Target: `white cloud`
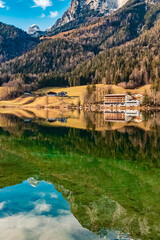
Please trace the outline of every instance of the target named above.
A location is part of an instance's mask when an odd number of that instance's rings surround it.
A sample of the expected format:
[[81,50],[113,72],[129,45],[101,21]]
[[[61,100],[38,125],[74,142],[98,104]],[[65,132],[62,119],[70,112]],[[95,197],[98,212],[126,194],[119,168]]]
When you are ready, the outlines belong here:
[[0,8],[5,8],[6,6],[5,5],[6,3],[1,0],[0,1]]
[[53,198],[57,199],[58,197],[55,193],[51,193],[50,196],[52,198]]
[[40,7],[44,9],[44,11],[47,7],[52,6],[52,1],[50,0],[33,0],[35,4],[36,5],[32,7]]
[[37,204],[34,210],[36,213],[40,214],[44,212],[50,212],[51,208],[51,205],[50,204],[46,204],[45,202],[43,203]]
[[[22,240],[31,239],[48,240],[52,239],[61,240],[73,240],[77,239],[82,240],[100,240],[100,237],[95,235],[84,228],[79,223],[72,214],[65,215],[55,217],[45,216],[37,216],[33,214],[29,213],[30,214],[19,214],[3,217],[5,218],[0,218],[0,239],[13,240],[21,239]],[[28,236],[27,238],[26,234],[27,232]]]
[[59,209],[58,212],[60,215],[68,214],[69,216],[70,212],[69,210]]
[[0,210],[2,210],[3,209],[5,204],[7,203],[5,202],[1,202],[0,205]]
[[57,17],[58,15],[58,11],[50,11],[50,17],[53,18]]
[[40,17],[40,18],[44,18],[45,16],[45,14],[43,12]]

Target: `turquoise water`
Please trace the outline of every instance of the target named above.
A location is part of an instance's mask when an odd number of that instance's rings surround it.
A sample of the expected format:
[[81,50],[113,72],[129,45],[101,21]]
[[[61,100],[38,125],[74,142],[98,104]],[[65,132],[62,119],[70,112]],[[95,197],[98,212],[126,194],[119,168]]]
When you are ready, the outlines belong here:
[[[159,117],[149,119],[139,125],[131,125],[131,123],[115,129],[113,123],[107,123],[107,129],[103,128],[103,131],[95,131],[93,127],[85,129],[77,129],[73,127],[61,127],[46,125],[40,120],[33,120],[29,122],[11,116],[7,116],[6,126],[0,128],[0,239],[7,240],[39,240],[43,239],[48,240],[76,240],[87,239],[129,240],[133,239],[156,240],[160,239],[160,206],[159,202],[160,196],[160,130]],[[92,117],[89,121],[90,126],[96,125]]]

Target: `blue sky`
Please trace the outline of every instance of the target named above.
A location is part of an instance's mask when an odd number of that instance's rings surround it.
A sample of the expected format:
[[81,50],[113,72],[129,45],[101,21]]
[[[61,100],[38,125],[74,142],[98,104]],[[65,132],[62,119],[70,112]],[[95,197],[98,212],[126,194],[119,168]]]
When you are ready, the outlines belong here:
[[48,28],[53,25],[56,20],[61,17],[63,13],[67,10],[70,4],[70,0],[0,0],[0,21],[8,24],[15,25],[15,26],[24,29],[22,30],[26,30],[33,24],[37,24],[40,28],[42,30],[46,30],[44,29]]

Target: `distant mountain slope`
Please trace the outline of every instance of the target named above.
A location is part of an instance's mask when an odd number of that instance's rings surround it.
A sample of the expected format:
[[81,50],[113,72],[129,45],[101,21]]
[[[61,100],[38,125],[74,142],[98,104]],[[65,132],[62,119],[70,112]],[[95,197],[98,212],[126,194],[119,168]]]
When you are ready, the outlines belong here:
[[[145,17],[147,13],[150,17],[149,11],[151,6],[143,0],[131,0],[123,7],[114,13],[108,16],[99,18],[96,22],[80,27],[80,28],[56,35],[51,38],[61,37],[74,40],[82,44],[84,44],[91,48],[95,49],[95,48],[99,51],[108,48],[122,44],[135,38],[139,36],[145,27],[148,28],[149,23],[146,25],[147,20],[149,22],[149,17]],[[153,21],[152,22],[154,25]]]
[[5,24],[4,24],[0,22],[0,63],[1,63],[19,56],[36,46],[38,42],[39,41],[32,38],[25,32],[20,29],[16,28],[16,27]]
[[72,0],[69,8],[64,14],[61,19],[58,19],[54,25],[50,28],[50,32],[53,34],[72,29],[76,28],[82,24],[88,22],[92,22],[95,18],[106,15],[112,12],[113,12],[123,6],[128,0]]
[[81,44],[86,45],[96,53],[105,49],[120,45],[137,37],[141,34],[144,30],[149,29],[153,26],[155,21],[159,18],[160,12],[160,2],[159,0],[154,3],[147,2],[144,0],[132,0],[127,2],[127,4],[117,11],[108,16],[99,18],[92,23],[82,26],[76,29],[63,32],[53,36],[51,32],[48,34],[53,38],[63,38],[73,40]]
[[35,24],[34,24],[28,28],[27,33],[28,34],[33,37],[39,38],[40,37],[44,35],[44,31],[41,31],[39,27]]

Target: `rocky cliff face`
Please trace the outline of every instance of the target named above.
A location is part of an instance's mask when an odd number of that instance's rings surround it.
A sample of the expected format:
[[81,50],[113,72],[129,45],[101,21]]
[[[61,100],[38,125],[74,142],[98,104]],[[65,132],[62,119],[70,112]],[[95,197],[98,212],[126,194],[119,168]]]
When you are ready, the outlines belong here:
[[128,0],[72,0],[69,8],[64,14],[61,19],[57,20],[57,21],[50,30],[51,31],[52,31],[57,28],[59,28],[65,25],[66,24],[68,24],[73,21],[78,21],[78,23],[81,22],[85,21],[87,17],[91,18],[96,16],[96,17],[105,15],[110,13],[118,9],[124,5]]
[[45,32],[41,31],[39,27],[35,24],[33,24],[27,31],[27,33],[33,37],[41,37],[44,33]]

